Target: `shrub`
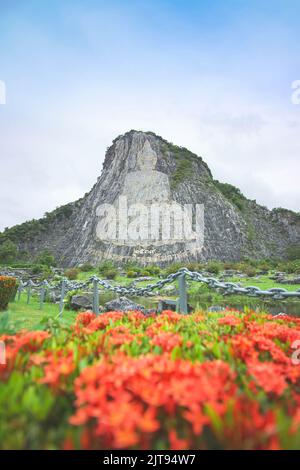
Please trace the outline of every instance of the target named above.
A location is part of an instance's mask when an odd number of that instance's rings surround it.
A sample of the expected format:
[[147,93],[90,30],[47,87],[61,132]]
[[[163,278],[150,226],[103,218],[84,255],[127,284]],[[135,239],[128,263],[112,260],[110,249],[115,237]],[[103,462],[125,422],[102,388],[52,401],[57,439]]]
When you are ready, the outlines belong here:
[[39,277],[43,279],[47,279],[51,274],[51,271],[49,267],[45,265],[37,264],[35,265],[33,265],[33,267],[31,269],[32,274],[39,275]]
[[139,266],[134,262],[127,262],[124,267],[126,271],[132,271],[136,273],[138,276],[141,272],[142,270],[143,269]]
[[98,270],[100,274],[104,274],[107,271],[113,269],[115,269],[115,264],[110,260],[105,260],[107,261],[103,261],[99,266]]
[[130,278],[136,278],[138,275],[138,273],[132,270],[128,270],[130,271],[127,271],[127,277]]
[[159,266],[153,265],[148,265],[150,266],[146,266],[148,267],[146,268],[148,272],[152,275],[159,275],[161,270]]
[[248,258],[244,258],[242,264],[245,265],[253,267],[257,267],[258,263],[258,261],[254,259]]
[[16,283],[13,289],[12,288],[11,296],[9,302],[14,302],[15,300],[18,289],[18,284],[16,281]]
[[45,249],[39,254],[36,260],[38,264],[40,264],[44,265],[48,267],[56,266],[56,262],[55,258],[51,252],[49,250]]
[[289,261],[291,261],[300,260],[300,245],[292,245],[294,246],[290,246],[287,250],[287,256]]
[[67,310],[71,310],[71,304],[72,298],[73,296],[82,294],[82,291],[74,290],[72,291],[68,291],[65,297],[64,306],[65,309]]
[[151,272],[148,270],[144,270],[141,272],[141,276],[147,277],[151,276]]
[[224,262],[223,266],[224,270],[230,270],[235,269],[235,264],[232,262]]
[[33,264],[29,262],[23,262],[25,261],[21,262],[21,261],[19,262],[14,262],[10,263],[10,267],[12,267],[18,269],[28,268],[32,268]]
[[78,278],[79,270],[76,268],[71,268],[67,270],[66,270],[64,274],[65,274],[66,277],[70,280],[76,280]]
[[238,271],[242,272],[244,268],[244,263],[239,262],[237,263],[236,263],[234,268],[237,272]]
[[187,179],[191,179],[194,175],[194,173],[192,163],[190,159],[182,159],[177,162],[176,169],[171,178],[171,188],[172,190],[176,190],[176,189],[180,183]]
[[204,269],[205,267],[206,266],[202,263],[196,262],[191,262],[186,265],[186,268],[191,271],[200,271]]
[[290,262],[282,267],[286,269],[282,269],[287,272],[289,274],[299,274],[300,272],[300,260],[297,260]]
[[9,303],[13,297],[16,290],[17,282],[16,278],[5,276],[0,276],[0,310],[3,310],[2,311],[7,309]]
[[44,271],[45,267],[44,265],[40,264],[36,264],[35,266],[34,264],[31,270],[32,274],[40,274]]
[[216,180],[214,182],[215,185],[218,189],[223,195],[225,197],[241,211],[245,210],[245,205],[246,199],[239,189],[232,185],[227,183],[222,183]]
[[262,261],[260,262],[259,262],[257,267],[258,267],[259,270],[267,272],[274,268],[275,267],[275,263],[274,262],[266,261]]
[[106,279],[110,279],[111,280],[115,279],[118,273],[119,272],[115,269],[111,269],[107,270],[103,273]]
[[248,277],[252,277],[256,275],[257,271],[255,267],[254,268],[253,263],[247,261],[247,262],[238,263],[236,266],[236,269],[247,275]]
[[206,267],[207,271],[212,274],[219,274],[222,268],[222,264],[216,261],[212,261],[208,263]]
[[5,242],[0,245],[0,263],[9,263],[15,261],[17,254],[17,247],[12,241],[8,240],[5,241]]
[[256,269],[250,266],[249,266],[244,269],[244,273],[249,277],[253,277],[255,276],[257,272]]
[[98,269],[101,276],[106,278],[107,279],[115,279],[118,273],[117,269],[115,265],[112,261],[108,260],[107,260],[102,263],[101,264]]
[[81,266],[79,268],[81,272],[89,272],[94,270],[94,268],[91,264],[87,263],[86,263]]
[[172,264],[171,264],[165,268],[165,275],[169,276],[168,275],[176,273],[179,269],[183,267],[184,266],[180,263],[174,263]]

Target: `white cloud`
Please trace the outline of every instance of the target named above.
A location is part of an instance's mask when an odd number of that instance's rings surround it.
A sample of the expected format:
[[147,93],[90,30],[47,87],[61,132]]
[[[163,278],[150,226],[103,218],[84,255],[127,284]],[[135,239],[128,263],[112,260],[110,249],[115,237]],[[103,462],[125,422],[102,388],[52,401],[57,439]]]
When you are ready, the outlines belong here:
[[[283,206],[300,211],[299,176],[300,143],[299,139],[300,107],[291,105],[291,83],[295,78],[289,75],[297,71],[298,56],[291,30],[261,22],[255,36],[247,14],[241,23],[237,12],[232,26],[229,13],[225,29],[199,29],[198,21],[185,21],[181,15],[169,15],[169,9],[148,11],[132,14],[135,8],[127,10],[102,6],[83,15],[85,7],[72,10],[74,2],[70,3],[52,26],[44,27],[44,23],[11,15],[11,24],[4,29],[4,44],[10,44],[9,53],[0,57],[9,91],[9,102],[0,108],[0,154],[1,162],[0,185],[0,229],[36,217],[62,204],[75,200],[90,189],[100,174],[106,148],[116,136],[133,128],[153,131],[178,145],[182,145],[201,155],[209,165],[215,178],[234,184],[248,196],[269,207]],[[244,47],[237,43],[237,38],[242,38]],[[54,33],[53,25],[60,29]]]

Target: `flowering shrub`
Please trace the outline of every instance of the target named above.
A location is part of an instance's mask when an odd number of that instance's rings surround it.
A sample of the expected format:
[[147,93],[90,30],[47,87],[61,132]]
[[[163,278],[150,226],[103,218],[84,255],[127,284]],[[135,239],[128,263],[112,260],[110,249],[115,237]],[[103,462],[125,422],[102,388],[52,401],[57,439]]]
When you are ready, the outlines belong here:
[[162,315],[146,317],[140,312],[110,312],[97,316],[89,312],[79,313],[70,331],[62,329],[57,333],[44,331],[20,332],[14,336],[4,335],[0,338],[6,345],[7,365],[0,365],[0,447],[22,449],[208,449],[267,449],[300,448],[300,368],[291,361],[294,341],[300,340],[300,320],[289,316],[274,318],[265,314],[231,311],[207,314],[203,312],[183,316],[166,310]]
[[7,276],[0,276],[0,311],[2,310],[6,310],[9,302],[12,298],[16,291],[17,282],[15,278]]

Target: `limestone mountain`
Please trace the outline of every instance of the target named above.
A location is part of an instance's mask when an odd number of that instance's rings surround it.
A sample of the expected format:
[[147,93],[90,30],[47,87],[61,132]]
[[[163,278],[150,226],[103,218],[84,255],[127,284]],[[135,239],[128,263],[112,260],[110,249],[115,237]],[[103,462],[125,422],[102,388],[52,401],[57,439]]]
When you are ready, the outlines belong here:
[[[93,188],[80,200],[61,207],[46,215],[41,219],[28,222],[5,230],[0,236],[0,243],[8,239],[17,244],[21,257],[25,252],[33,259],[44,249],[49,249],[63,266],[72,266],[89,262],[95,266],[105,259],[111,259],[121,263],[133,260],[142,264],[153,263],[164,264],[177,261],[186,262],[196,260],[238,260],[244,257],[257,258],[285,258],[289,248],[300,244],[300,215],[286,209],[275,209],[271,211],[244,197],[237,188],[214,180],[209,168],[202,158],[184,148],[176,146],[151,132],[131,131],[116,138],[106,152],[102,173]],[[126,198],[128,206],[142,204],[146,211],[150,211],[153,204],[163,207],[174,203],[181,207],[201,205],[203,210],[200,228],[194,224],[195,236],[189,239],[173,237],[162,238],[163,228],[157,219],[154,225],[156,236],[129,238],[124,235],[128,228],[123,230],[120,214],[124,216],[124,209],[120,210],[120,200]],[[117,237],[99,236],[99,227],[103,229],[105,224],[99,215],[99,208],[112,207],[112,212],[106,212],[106,222],[110,222],[116,230]],[[144,222],[136,231],[140,233],[149,228],[149,220]],[[176,231],[178,221],[172,212],[172,231]],[[131,214],[131,221],[136,218]]]

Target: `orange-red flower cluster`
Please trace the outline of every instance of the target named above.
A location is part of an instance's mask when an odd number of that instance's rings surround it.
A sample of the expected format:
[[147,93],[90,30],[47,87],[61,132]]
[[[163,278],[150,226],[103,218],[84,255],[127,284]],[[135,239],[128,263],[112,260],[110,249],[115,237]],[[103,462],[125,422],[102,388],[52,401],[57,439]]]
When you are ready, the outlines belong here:
[[204,406],[209,405],[221,415],[225,412],[227,402],[236,394],[236,387],[234,380],[235,375],[227,364],[222,361],[211,361],[200,364],[193,364],[188,361],[182,360],[173,361],[168,355],[147,355],[136,359],[119,354],[110,362],[103,360],[98,364],[83,370],[79,378],[75,380],[76,403],[77,411],[70,421],[74,425],[82,425],[93,424],[95,437],[94,445],[99,448],[118,448],[148,445],[156,438],[155,432],[160,429],[159,417],[163,412],[166,421],[165,438],[171,434],[173,444],[175,438],[171,422],[182,420],[189,436],[191,428],[197,436],[201,433],[203,426],[209,423],[209,418],[204,415]]
[[[15,431],[20,448],[68,448],[101,449],[130,448],[145,449],[160,448],[173,449],[232,448],[261,449],[298,448],[300,441],[300,367],[292,363],[293,343],[300,338],[300,320],[288,316],[276,318],[259,313],[228,310],[220,313],[199,312],[192,315],[181,315],[167,310],[160,315],[145,316],[140,312],[109,312],[98,316],[90,312],[79,313],[72,329],[62,329],[58,334],[41,331],[22,331],[15,335],[3,335],[0,339],[5,342],[8,364],[0,367],[1,390],[0,399],[5,432],[0,430],[0,447],[9,447]],[[36,429],[44,419],[47,424],[38,444],[30,439],[37,439]],[[13,406],[6,406],[9,396],[15,396]]]
[[[67,354],[63,351],[59,351],[56,353],[48,353],[45,357],[40,363],[42,363],[44,367],[44,376],[40,379],[40,383],[48,384],[51,388],[56,389],[59,387],[61,391],[66,384],[66,380],[72,373],[75,369],[74,357],[72,351],[67,352]],[[37,358],[33,358],[33,362],[36,364],[38,363]]]

